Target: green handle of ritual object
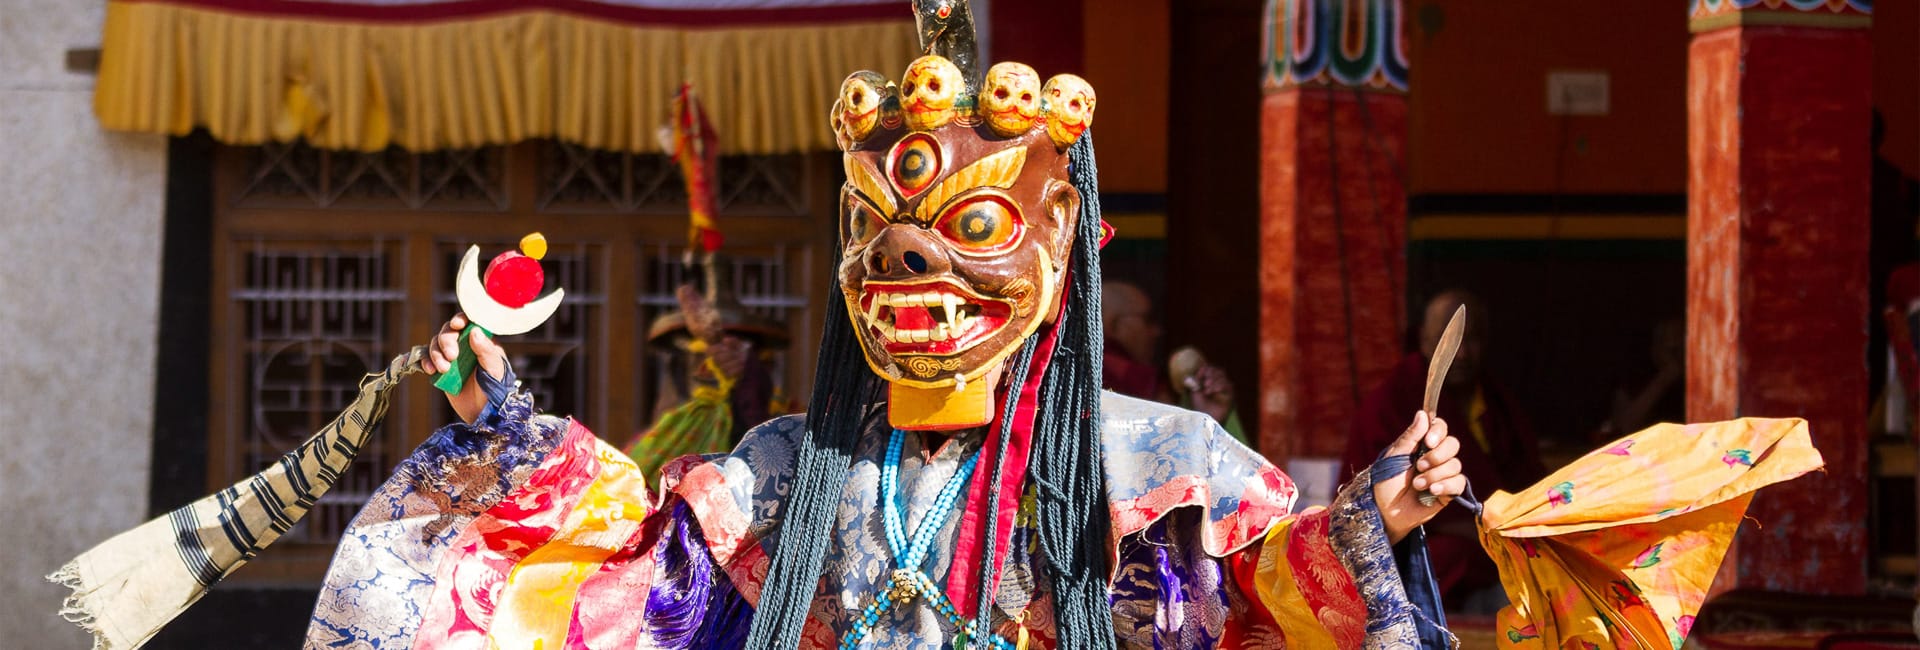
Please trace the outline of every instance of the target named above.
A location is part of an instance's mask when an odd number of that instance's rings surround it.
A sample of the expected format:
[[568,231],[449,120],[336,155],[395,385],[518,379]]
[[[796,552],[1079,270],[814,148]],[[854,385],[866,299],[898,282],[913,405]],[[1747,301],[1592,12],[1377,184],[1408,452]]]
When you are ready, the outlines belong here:
[[476,329],[489,337],[493,334],[477,324],[470,323],[461,333],[458,338],[459,352],[450,369],[435,379],[434,386],[450,395],[458,394],[477,367],[477,358],[473,350],[469,338]]

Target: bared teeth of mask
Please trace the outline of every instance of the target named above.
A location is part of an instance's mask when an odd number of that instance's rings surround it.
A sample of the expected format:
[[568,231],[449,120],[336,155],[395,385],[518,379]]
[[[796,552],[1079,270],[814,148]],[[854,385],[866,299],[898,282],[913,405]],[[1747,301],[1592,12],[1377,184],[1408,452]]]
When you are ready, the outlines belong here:
[[944,342],[950,338],[950,331],[948,323],[940,323],[931,332],[931,340],[935,342]]
[[958,308],[963,302],[959,297],[948,294],[941,295],[943,310],[944,324],[954,324],[959,314]]
[[910,332],[912,342],[917,343],[924,343],[929,341],[931,336],[928,330],[924,329],[917,329]]

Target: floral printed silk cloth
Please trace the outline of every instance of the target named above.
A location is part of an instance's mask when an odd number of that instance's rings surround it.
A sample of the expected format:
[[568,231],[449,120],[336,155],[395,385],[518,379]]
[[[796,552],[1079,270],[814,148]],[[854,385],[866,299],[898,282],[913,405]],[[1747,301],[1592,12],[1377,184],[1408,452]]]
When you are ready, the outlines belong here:
[[1480,519],[1482,544],[1496,562],[1511,604],[1498,614],[1496,636],[1501,648],[1678,648],[1682,644],[1726,554],[1755,490],[1823,467],[1803,419],[1746,419],[1711,424],[1662,424],[1618,440],[1579,459],[1518,494],[1500,492],[1487,499]]

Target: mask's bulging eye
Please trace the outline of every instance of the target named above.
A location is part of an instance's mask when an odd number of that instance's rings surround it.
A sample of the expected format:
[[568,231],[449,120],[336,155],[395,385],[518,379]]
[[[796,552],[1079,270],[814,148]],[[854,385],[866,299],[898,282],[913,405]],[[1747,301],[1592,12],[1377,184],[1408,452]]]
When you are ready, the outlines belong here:
[[1023,227],[1016,208],[1004,198],[992,194],[966,200],[947,210],[935,224],[935,228],[948,240],[969,251],[990,252],[1008,247],[1018,239]]
[[844,211],[848,246],[857,246],[865,244],[876,236],[886,225],[884,220],[862,200],[850,195],[846,199]]

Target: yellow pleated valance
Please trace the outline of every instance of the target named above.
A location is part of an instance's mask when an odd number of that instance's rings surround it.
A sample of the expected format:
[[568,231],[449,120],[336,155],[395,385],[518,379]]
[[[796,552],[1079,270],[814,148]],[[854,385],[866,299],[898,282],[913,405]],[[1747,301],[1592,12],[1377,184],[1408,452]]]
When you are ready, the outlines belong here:
[[[586,2],[471,3],[489,8],[471,13],[383,20],[384,6],[351,5],[357,13],[341,19],[316,14],[333,4],[325,1],[262,3],[300,6],[305,15],[277,14],[207,2],[109,1],[95,103],[97,118],[108,129],[182,135],[202,126],[223,143],[249,144],[300,139],[321,148],[373,151],[395,146],[417,151],[485,146],[548,136],[600,149],[639,152],[661,151],[658,131],[669,119],[672,98],[682,82],[691,82],[700,94],[727,153],[765,154],[833,148],[827,115],[840,83],[852,71],[870,69],[897,75],[916,54],[913,23],[904,3],[885,20],[870,11],[788,11],[786,20],[767,20],[765,11],[741,10],[739,24],[727,24],[723,11],[639,12],[639,17],[577,11]],[[654,14],[674,20],[647,23]],[[441,10],[462,2],[427,5]]]

